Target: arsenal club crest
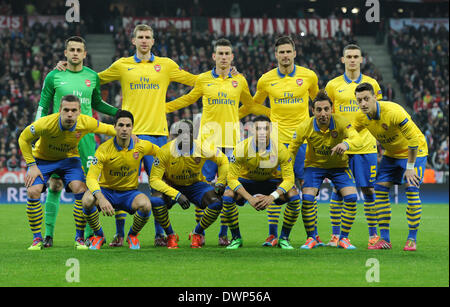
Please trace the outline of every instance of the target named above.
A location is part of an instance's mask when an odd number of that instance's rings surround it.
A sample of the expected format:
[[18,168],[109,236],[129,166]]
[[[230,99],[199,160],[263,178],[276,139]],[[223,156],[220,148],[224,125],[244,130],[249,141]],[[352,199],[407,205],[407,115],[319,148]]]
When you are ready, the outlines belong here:
[[161,68],[162,67],[158,64],[154,66],[154,68],[156,72],[160,72]]
[[388,130],[388,128],[387,124],[384,123],[381,125],[383,129]]
[[139,152],[133,152],[133,157],[136,161],[139,157]]
[[86,79],[85,82],[86,86],[89,87],[91,86],[91,81],[88,79]]
[[81,136],[81,132],[79,131],[77,131],[75,135],[75,136],[78,140]]
[[301,79],[296,79],[296,84],[297,82],[298,86],[301,86],[303,83],[303,79],[299,78]]
[[201,162],[201,157],[195,157],[194,160],[195,163],[198,164]]
[[235,89],[238,85],[238,82],[234,80],[232,81],[232,85]]
[[332,131],[331,132],[331,137],[336,138],[338,136],[338,132],[334,130]]

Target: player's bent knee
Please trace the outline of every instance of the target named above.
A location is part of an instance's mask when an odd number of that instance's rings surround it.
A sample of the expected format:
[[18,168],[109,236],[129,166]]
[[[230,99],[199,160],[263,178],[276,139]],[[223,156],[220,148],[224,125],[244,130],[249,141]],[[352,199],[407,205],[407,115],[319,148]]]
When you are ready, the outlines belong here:
[[32,186],[27,189],[27,197],[31,199],[39,199],[41,195],[43,187],[43,185],[41,184],[36,185]]
[[69,183],[69,188],[71,189],[72,193],[76,194],[83,193],[87,190],[87,187],[85,183],[81,181],[75,180]]
[[134,200],[133,199],[132,207],[134,210],[138,210],[144,213],[149,213],[151,210],[151,203],[147,196],[143,194],[139,194],[141,195],[136,196]]
[[82,206],[87,209],[89,209],[93,207],[96,201],[95,197],[92,194],[89,190],[85,192],[82,199]]
[[212,190],[213,191],[206,192],[202,198],[200,208],[202,209],[206,209],[204,208],[208,207],[212,209],[219,210],[222,208],[222,199]]
[[375,191],[373,187],[361,187],[361,190],[364,195],[374,195],[375,193]]
[[62,180],[57,178],[50,178],[49,181],[49,189],[55,192],[58,192],[62,190],[64,186]]
[[151,196],[150,199],[150,203],[152,208],[160,207],[165,205],[164,199],[161,197],[155,196]]
[[225,196],[229,197],[234,198],[234,192],[230,189],[226,189],[223,195],[224,196]]

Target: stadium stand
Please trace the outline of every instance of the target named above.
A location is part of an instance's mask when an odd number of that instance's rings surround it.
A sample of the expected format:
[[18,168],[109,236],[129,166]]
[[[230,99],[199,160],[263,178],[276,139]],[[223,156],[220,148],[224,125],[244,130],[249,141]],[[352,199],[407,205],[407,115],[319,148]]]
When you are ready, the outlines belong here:
[[[396,79],[400,85],[408,107],[414,111],[412,117],[425,134],[429,147],[428,166],[436,171],[438,181],[448,180],[448,161],[449,157],[448,144],[449,85],[449,78],[448,61],[449,47],[448,30],[444,27],[435,26],[431,28],[423,26],[416,28],[410,25],[400,31],[390,30],[388,37],[388,47],[394,63],[393,70]],[[447,179],[442,178],[442,172],[446,172]]]

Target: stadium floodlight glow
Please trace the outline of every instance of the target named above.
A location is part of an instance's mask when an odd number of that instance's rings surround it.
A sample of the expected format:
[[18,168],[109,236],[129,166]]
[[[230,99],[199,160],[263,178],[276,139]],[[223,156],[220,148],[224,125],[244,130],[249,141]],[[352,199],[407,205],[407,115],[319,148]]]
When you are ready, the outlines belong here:
[[354,14],[357,14],[359,12],[359,8],[355,7],[350,11]]
[[300,34],[301,37],[305,36],[305,32],[302,31]]
[[318,0],[308,0],[311,2],[316,2]]
[[308,8],[308,10],[306,10],[310,13],[312,13],[316,10],[313,8]]
[[398,11],[398,13],[403,13],[404,12],[403,8],[399,8]]
[[347,8],[345,7],[341,7],[342,14],[343,12],[345,14],[347,12]]

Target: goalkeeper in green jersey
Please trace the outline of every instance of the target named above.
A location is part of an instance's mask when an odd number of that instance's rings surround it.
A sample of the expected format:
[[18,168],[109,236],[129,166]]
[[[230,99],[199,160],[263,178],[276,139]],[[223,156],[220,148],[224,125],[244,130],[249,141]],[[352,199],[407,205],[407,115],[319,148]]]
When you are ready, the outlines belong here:
[[[108,104],[102,100],[100,90],[100,81],[97,73],[89,68],[82,65],[87,54],[86,44],[83,38],[76,36],[66,39],[64,54],[67,59],[67,69],[64,71],[52,70],[45,78],[37,112],[35,119],[36,120],[51,113],[50,107],[53,102],[53,110],[59,110],[59,105],[62,97],[69,94],[77,96],[81,102],[81,114],[92,116],[92,108],[100,112],[111,116],[115,115],[118,109]],[[63,187],[63,181],[56,175],[52,175],[49,181],[49,187],[45,207],[45,230],[44,247],[51,247],[53,243],[54,230],[56,218],[59,208],[61,191]],[[96,145],[93,132],[83,137],[78,146],[83,169],[86,175],[95,153]],[[86,226],[86,238],[92,235],[92,230]]]

